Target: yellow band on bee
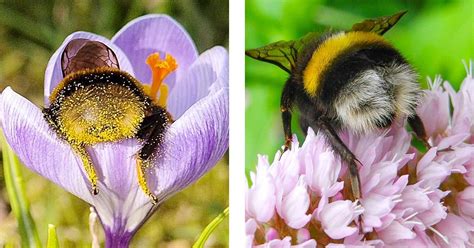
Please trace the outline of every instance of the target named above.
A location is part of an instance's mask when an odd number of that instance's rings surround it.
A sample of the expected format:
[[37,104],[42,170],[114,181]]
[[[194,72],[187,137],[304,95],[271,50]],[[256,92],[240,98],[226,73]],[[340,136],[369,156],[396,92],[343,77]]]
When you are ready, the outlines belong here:
[[303,72],[303,80],[305,91],[312,96],[316,96],[321,79],[321,75],[325,72],[336,58],[349,50],[366,45],[375,44],[380,44],[386,46],[391,46],[382,36],[374,33],[357,31],[355,32],[342,32],[334,35],[326,40],[313,52],[312,56]]

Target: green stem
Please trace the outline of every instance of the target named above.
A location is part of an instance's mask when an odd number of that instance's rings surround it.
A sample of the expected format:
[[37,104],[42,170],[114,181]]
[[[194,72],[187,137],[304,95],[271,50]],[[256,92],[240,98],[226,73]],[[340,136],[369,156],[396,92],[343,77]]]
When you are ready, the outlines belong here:
[[21,238],[22,247],[41,247],[41,243],[39,237],[34,221],[29,211],[29,205],[26,199],[26,196],[24,188],[24,183],[20,167],[20,162],[6,141],[2,132],[0,139],[2,147],[3,165],[6,187],[12,210],[18,222],[18,227]]
[[193,246],[193,248],[200,248],[204,247],[205,243],[209,237],[216,228],[229,214],[229,207],[227,207],[227,208],[208,224],[201,234],[200,236]]
[[58,240],[55,226],[51,224],[49,224],[48,227],[48,233],[47,248],[59,248],[59,244]]

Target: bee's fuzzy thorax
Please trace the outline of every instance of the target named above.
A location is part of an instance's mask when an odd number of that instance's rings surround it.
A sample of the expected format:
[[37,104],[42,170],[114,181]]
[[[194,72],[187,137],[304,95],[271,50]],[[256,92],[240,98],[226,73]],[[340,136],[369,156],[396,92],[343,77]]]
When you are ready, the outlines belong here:
[[312,96],[315,96],[320,88],[321,80],[323,75],[334,62],[341,56],[361,48],[373,46],[386,47],[392,47],[382,36],[374,33],[368,32],[353,31],[355,32],[342,32],[334,33],[325,38],[320,43],[311,53],[311,56],[307,62],[303,71],[302,76],[304,88],[307,93]]
[[[75,90],[75,87],[67,87],[73,85],[80,85],[84,86],[93,83],[97,83],[97,77],[113,77],[120,78],[120,80],[113,81],[118,84],[122,84],[129,87],[133,88],[137,90],[143,90],[142,84],[129,74],[116,68],[108,67],[97,67],[99,68],[86,69],[71,73],[62,79],[52,92],[49,98],[50,102],[54,102],[56,99],[62,95],[67,94]],[[73,84],[70,83],[75,80],[79,82]],[[108,78],[104,80],[104,83],[108,83]],[[95,79],[91,79],[92,76]]]

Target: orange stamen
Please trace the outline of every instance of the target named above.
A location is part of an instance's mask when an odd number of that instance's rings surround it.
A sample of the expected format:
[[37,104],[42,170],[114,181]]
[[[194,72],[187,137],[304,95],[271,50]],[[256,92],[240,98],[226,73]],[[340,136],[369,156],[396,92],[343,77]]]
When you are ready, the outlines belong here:
[[[169,74],[177,69],[177,65],[176,61],[170,54],[166,54],[165,60],[161,60],[159,53],[153,53],[147,57],[146,62],[149,66],[152,72],[152,81],[151,86],[149,90],[149,94],[152,99],[157,101],[160,106],[165,107],[168,94],[168,87],[163,81]],[[160,91],[160,95],[159,99],[156,98],[159,90]]]
[[168,95],[169,90],[168,85],[164,84],[163,83],[160,87],[160,96],[158,100],[158,105],[164,108],[166,108],[166,106]]

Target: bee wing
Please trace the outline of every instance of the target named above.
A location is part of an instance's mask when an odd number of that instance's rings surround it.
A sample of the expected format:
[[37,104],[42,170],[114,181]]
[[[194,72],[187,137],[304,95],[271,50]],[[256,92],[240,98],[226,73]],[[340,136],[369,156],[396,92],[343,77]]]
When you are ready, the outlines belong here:
[[319,37],[320,33],[313,32],[306,35],[302,38],[297,40],[287,41],[281,41],[275,42],[259,48],[246,50],[245,54],[250,57],[255,59],[273,64],[279,67],[285,71],[289,73],[295,68],[296,64],[296,60],[303,47],[311,41]]
[[117,57],[113,51],[109,47],[102,43],[97,41],[93,41],[85,39],[76,39],[69,42],[65,48],[62,54],[61,60],[62,72],[64,77],[71,73],[81,70],[87,69],[91,69],[101,67],[106,67],[119,68],[119,65]]
[[360,31],[373,32],[382,35],[386,32],[398,22],[399,20],[407,11],[403,11],[390,16],[386,16],[373,19],[364,20],[363,22],[357,23],[353,25],[351,31]]

